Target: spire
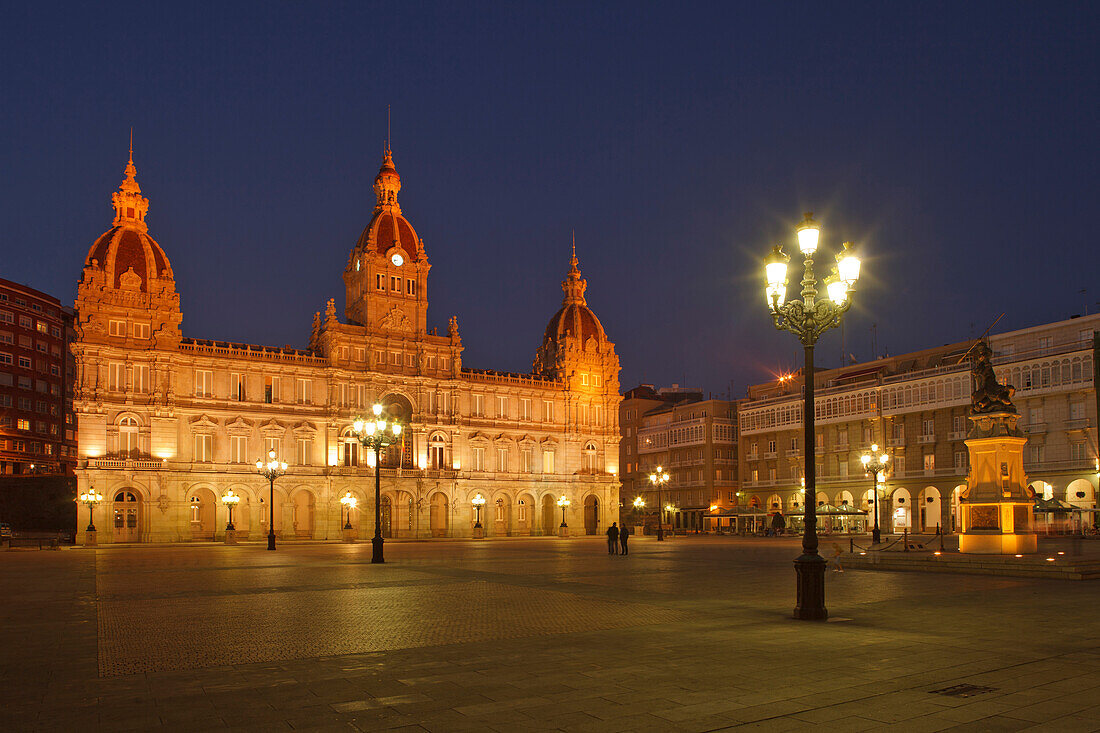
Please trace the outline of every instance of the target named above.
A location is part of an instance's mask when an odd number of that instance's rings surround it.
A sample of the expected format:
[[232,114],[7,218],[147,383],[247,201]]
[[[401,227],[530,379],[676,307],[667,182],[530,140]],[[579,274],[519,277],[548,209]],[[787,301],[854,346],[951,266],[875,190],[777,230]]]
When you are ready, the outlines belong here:
[[575,231],[574,229],[572,245],[572,253],[570,263],[570,268],[567,274],[567,278],[562,282],[562,288],[565,294],[563,305],[577,304],[582,305],[586,305],[584,294],[587,284],[581,276],[578,265],[578,260],[576,255],[575,240]]
[[125,177],[119,188],[112,196],[112,204],[115,210],[114,226],[130,226],[144,232],[148,230],[145,221],[149,203],[148,199],[142,196],[140,187],[136,179],[136,168],[133,161],[132,132],[131,128],[129,155],[128,162],[124,170]]

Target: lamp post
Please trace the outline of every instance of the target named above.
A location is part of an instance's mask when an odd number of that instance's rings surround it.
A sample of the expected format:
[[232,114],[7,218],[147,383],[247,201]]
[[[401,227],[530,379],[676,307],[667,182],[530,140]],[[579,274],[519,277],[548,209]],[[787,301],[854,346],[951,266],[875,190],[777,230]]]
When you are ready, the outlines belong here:
[[[816,467],[811,450],[815,443],[814,418],[814,347],[819,337],[827,330],[839,325],[841,316],[851,307],[849,296],[859,275],[860,261],[850,249],[851,244],[846,241],[836,259],[836,270],[823,282],[828,298],[818,299],[817,281],[812,263],[820,235],[820,226],[808,212],[797,229],[798,247],[804,258],[801,300],[786,301],[788,257],[777,243],[765,261],[766,298],[776,329],[794,332],[804,347],[804,457],[807,496],[816,497]],[[797,582],[796,619],[825,620],[827,616],[824,594],[825,561],[818,552],[816,501],[806,501],[805,506],[805,530],[802,543],[803,554],[795,560]]]
[[658,466],[655,473],[650,474],[649,479],[652,485],[656,488],[657,492],[658,521],[657,534],[657,541],[663,541],[664,537],[663,530],[663,517],[660,509],[662,505],[661,496],[661,487],[669,481],[669,474],[663,471],[662,466]]
[[381,533],[380,490],[381,460],[380,455],[383,448],[396,443],[399,439],[402,427],[397,421],[384,418],[382,405],[376,404],[372,407],[373,419],[358,418],[353,424],[353,429],[363,447],[369,450],[373,449],[375,457],[375,531],[372,540],[372,563],[384,563],[383,548],[383,539]]
[[222,503],[228,508],[228,520],[226,528],[227,533],[236,530],[233,521],[233,510],[240,500],[240,496],[235,494],[236,493],[230,488],[222,499]]
[[872,444],[870,452],[862,455],[861,460],[867,473],[872,476],[873,484],[873,500],[874,522],[872,533],[873,543],[878,544],[880,540],[878,496],[878,486],[880,474],[884,476],[889,464],[889,456],[886,452],[879,453],[879,448],[877,444]]
[[287,463],[278,461],[275,449],[270,449],[267,454],[268,460],[266,464],[261,460],[256,462],[257,472],[269,480],[269,517],[268,550],[273,552],[276,548],[276,540],[274,526],[275,510],[273,488],[274,480],[286,473]]
[[352,526],[350,522],[350,513],[357,505],[357,500],[348,490],[344,496],[339,499],[342,506],[342,515],[346,512],[346,520],[343,526],[343,530],[351,530]]
[[569,505],[570,507],[571,501],[563,494],[556,502],[562,511],[562,522],[558,532],[564,536],[565,532],[563,530],[567,530],[566,515],[566,510]]
[[486,502],[485,498],[479,493],[472,498],[471,502],[475,509],[476,513],[475,528],[482,528],[481,519],[481,512],[482,508]]
[[79,500],[89,508],[89,524],[86,530],[88,532],[96,532],[94,525],[94,510],[98,503],[103,502],[103,495],[95,491],[94,487],[90,487],[87,491],[79,496]]

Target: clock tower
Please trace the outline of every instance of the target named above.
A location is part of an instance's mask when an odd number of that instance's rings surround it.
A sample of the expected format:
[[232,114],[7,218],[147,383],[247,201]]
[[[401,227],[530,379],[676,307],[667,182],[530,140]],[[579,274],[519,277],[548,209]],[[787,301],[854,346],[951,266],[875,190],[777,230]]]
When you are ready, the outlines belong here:
[[372,218],[352,251],[344,275],[346,290],[345,316],[350,323],[364,326],[368,332],[383,332],[408,335],[426,334],[427,278],[430,267],[422,242],[411,225],[403,215],[396,198],[401,188],[401,180],[394,166],[392,152],[387,144],[384,148],[382,165],[373,185],[377,201]]

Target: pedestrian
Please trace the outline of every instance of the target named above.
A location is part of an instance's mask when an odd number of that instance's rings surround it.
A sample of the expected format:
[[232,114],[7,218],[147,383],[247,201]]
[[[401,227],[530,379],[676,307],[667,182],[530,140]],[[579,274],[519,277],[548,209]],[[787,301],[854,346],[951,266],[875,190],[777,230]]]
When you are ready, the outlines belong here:
[[606,532],[608,540],[608,550],[609,554],[617,554],[618,548],[619,530],[617,527],[617,523],[613,522]]
[[631,533],[627,526],[625,525],[619,530],[619,541],[622,556],[628,554],[628,538]]
[[834,550],[834,566],[833,570],[840,573],[844,572],[841,562],[841,558],[845,552],[838,543],[832,543]]

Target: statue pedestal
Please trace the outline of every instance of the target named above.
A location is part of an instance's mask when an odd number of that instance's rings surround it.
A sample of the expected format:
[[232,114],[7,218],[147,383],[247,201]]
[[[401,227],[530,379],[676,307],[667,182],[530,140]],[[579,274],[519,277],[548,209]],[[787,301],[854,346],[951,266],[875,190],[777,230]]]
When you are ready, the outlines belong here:
[[473,538],[478,539],[484,539],[485,535],[484,527],[473,527]]
[[1028,439],[1016,425],[1019,416],[1012,412],[970,414],[972,426],[965,442],[970,454],[970,470],[967,480],[967,487],[960,498],[961,516],[960,552],[979,554],[1023,554],[1037,552],[1037,536],[1034,531],[1034,502],[1023,469],[1023,451]]

